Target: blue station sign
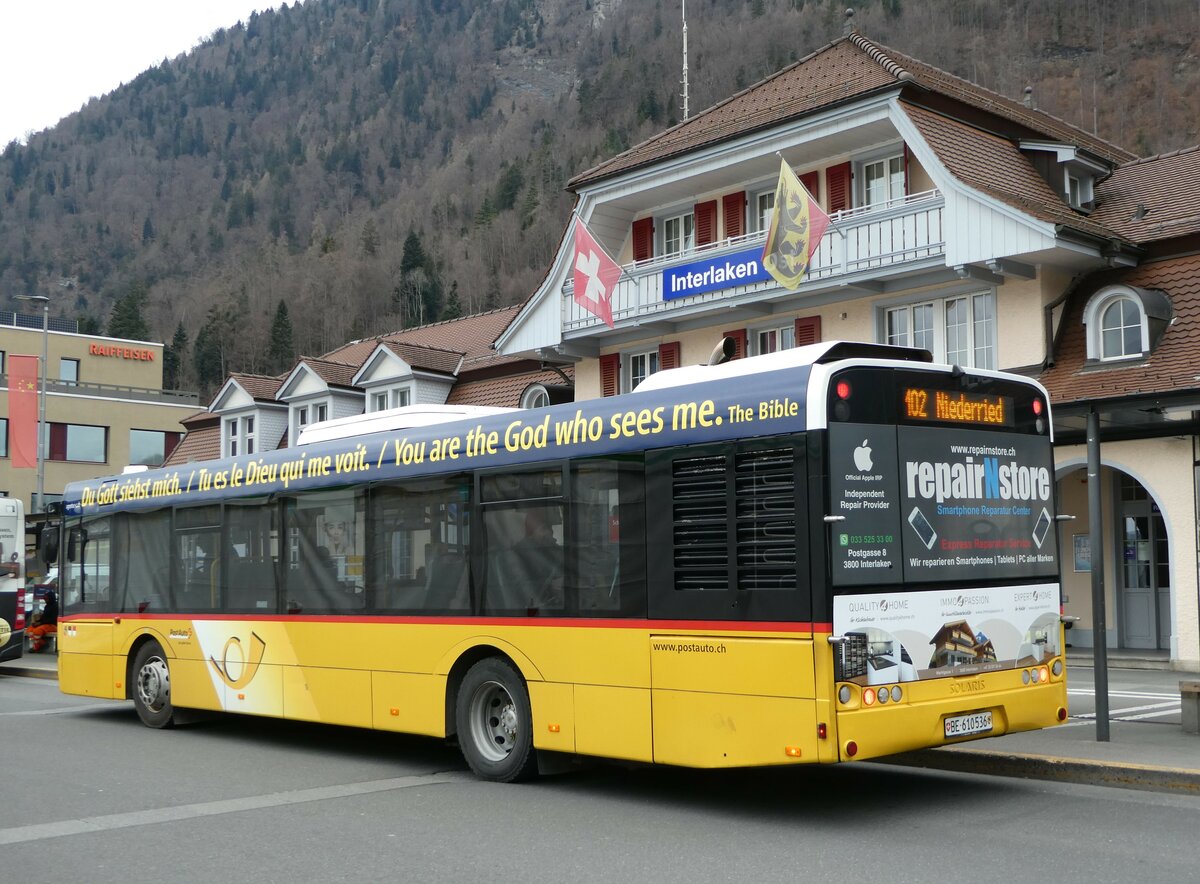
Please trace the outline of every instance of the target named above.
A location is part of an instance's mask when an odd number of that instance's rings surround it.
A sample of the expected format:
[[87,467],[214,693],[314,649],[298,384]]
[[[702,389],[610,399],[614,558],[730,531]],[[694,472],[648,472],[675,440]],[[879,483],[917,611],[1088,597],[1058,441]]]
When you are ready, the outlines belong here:
[[718,290],[770,280],[771,276],[763,265],[761,246],[739,252],[712,257],[663,270],[663,300],[667,301]]

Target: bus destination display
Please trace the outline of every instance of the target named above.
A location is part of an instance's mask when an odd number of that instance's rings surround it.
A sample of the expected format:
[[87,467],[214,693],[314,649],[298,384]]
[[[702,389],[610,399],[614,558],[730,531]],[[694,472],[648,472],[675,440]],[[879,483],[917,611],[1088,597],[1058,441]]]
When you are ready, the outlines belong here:
[[967,425],[990,426],[1013,426],[1012,412],[1013,402],[1011,397],[998,395],[972,394],[916,387],[907,387],[901,389],[901,414],[904,419],[919,421],[931,421]]

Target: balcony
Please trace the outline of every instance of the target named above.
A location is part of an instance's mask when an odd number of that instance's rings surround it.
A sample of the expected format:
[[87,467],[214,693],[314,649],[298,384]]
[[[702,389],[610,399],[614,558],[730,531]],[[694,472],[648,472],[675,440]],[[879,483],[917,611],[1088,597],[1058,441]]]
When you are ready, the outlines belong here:
[[[862,296],[862,290],[881,290],[881,281],[927,268],[944,266],[945,241],[943,231],[944,198],[938,189],[911,195],[883,204],[836,213],[812,260],[809,271],[798,292],[784,290],[770,277],[739,284],[726,284],[715,290],[681,296],[664,290],[669,271],[698,262],[708,263],[762,249],[766,233],[761,231],[685,252],[626,266],[612,297],[613,320],[617,329],[639,326],[655,321],[679,321],[694,313],[704,312],[716,301],[732,306],[749,306],[816,294],[831,289],[859,286],[853,297]],[[602,321],[574,301],[572,281],[569,277],[563,289],[562,326],[564,338],[585,337],[607,328]]]

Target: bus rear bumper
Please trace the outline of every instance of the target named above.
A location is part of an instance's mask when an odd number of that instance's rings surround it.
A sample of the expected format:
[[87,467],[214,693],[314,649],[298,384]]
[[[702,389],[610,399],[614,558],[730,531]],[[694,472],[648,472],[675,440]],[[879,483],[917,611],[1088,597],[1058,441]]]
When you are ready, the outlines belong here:
[[[841,711],[836,714],[839,761],[871,759],[923,748],[958,744],[995,736],[1044,728],[1060,724],[1066,719],[1067,697],[1065,680],[1060,679],[1049,684],[993,690],[954,698],[918,699]],[[958,728],[978,731],[960,736],[946,736]],[[948,728],[947,719],[954,719]]]

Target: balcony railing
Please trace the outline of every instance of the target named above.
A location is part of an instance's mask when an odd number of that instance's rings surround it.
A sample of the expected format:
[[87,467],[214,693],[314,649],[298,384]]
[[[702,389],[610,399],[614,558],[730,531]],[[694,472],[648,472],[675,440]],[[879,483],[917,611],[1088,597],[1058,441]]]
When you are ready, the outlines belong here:
[[[90,397],[174,405],[199,407],[199,394],[195,392],[136,387],[123,385],[97,383],[69,382],[47,378],[46,383],[46,394],[61,394],[84,397]],[[0,388],[8,389],[8,374],[0,374]]]
[[[932,190],[876,205],[836,213],[814,256],[800,293],[856,280],[880,278],[898,274],[914,264],[943,256],[945,248],[943,225],[944,199],[940,191]],[[701,260],[717,259],[763,246],[765,230],[692,250],[626,266],[611,300],[614,325],[633,324],[651,317],[664,318],[708,303],[733,299],[749,302],[782,294],[777,283],[772,279],[728,286],[700,294],[664,299],[664,271]],[[574,301],[572,281],[569,277],[564,287],[562,328],[565,333],[580,332],[603,326],[603,322]]]

